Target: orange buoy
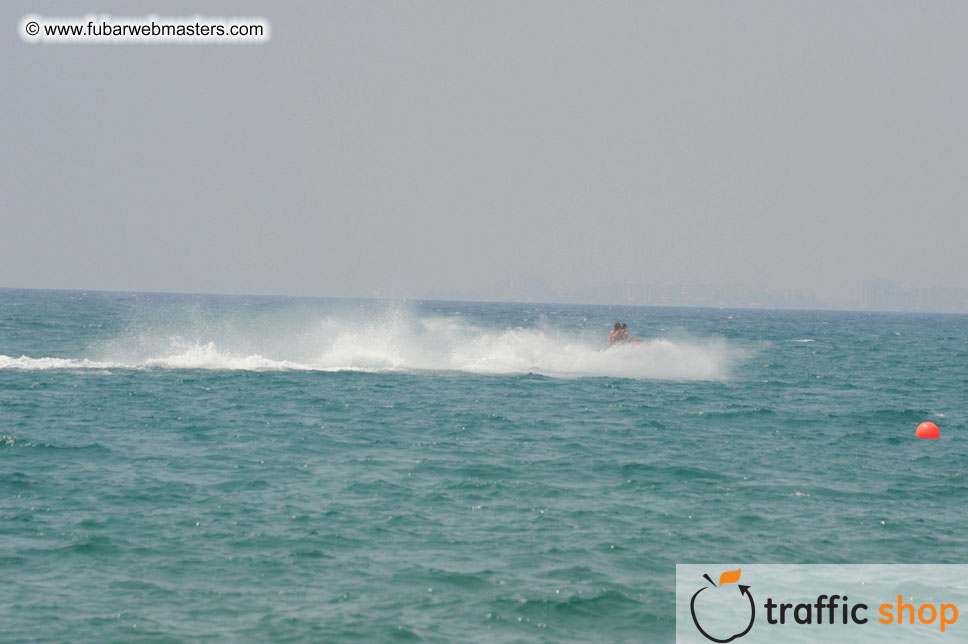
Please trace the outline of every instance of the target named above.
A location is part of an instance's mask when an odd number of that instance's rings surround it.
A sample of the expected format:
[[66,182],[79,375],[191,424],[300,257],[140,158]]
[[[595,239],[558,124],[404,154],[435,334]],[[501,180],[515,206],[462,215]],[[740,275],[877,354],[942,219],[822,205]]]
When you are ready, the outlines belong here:
[[934,423],[930,422],[923,422],[917,427],[916,434],[916,438],[931,439],[939,439],[940,433],[938,426]]

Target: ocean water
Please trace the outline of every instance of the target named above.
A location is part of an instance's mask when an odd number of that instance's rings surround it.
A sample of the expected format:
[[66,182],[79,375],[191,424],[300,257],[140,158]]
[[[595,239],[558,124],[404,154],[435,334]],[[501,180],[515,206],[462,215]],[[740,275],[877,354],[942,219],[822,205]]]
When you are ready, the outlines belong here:
[[[661,642],[674,640],[675,564],[700,561],[767,563],[968,563],[968,416],[968,316],[340,300],[1,290],[0,300],[0,641],[82,642]],[[623,319],[643,343],[604,351],[610,324]],[[926,419],[941,426],[941,441],[915,440],[913,430]]]

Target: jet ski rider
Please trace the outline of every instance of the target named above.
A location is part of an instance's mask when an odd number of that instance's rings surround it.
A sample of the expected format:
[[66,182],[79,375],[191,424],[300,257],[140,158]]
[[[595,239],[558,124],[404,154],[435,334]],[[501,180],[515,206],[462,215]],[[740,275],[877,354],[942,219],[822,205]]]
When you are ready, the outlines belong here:
[[628,334],[626,322],[615,322],[613,328],[610,332],[609,339],[609,346],[613,346],[621,344],[635,343],[639,343],[642,341]]

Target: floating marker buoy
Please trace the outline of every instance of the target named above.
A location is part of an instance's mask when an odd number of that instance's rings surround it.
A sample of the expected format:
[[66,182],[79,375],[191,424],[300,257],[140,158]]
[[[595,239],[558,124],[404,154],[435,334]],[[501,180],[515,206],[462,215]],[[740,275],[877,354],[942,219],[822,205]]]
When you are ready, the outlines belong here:
[[931,439],[939,439],[940,435],[940,431],[936,424],[929,422],[923,422],[917,427],[916,434],[916,438]]

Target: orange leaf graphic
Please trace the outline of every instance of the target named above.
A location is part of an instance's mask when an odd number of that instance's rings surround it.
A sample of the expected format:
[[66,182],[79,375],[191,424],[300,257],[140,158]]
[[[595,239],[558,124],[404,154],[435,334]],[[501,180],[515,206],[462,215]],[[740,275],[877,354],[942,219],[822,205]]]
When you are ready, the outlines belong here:
[[741,569],[738,569],[734,571],[726,571],[721,574],[719,581],[720,586],[727,583],[734,583],[739,581],[741,573]]

